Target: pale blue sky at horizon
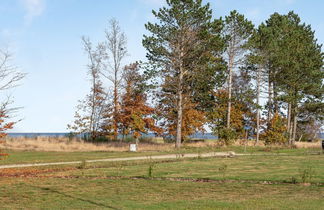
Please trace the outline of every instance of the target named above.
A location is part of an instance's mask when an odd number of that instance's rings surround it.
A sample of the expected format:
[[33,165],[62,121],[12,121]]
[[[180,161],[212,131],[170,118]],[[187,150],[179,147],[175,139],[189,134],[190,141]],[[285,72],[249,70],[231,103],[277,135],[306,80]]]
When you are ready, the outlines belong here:
[[[104,30],[107,26],[109,19],[116,18],[119,22],[128,39],[128,47],[129,55],[124,64],[139,60],[145,60],[145,51],[141,44],[143,35],[145,31],[144,24],[154,19],[151,13],[152,9],[157,9],[164,4],[164,0],[0,0],[0,49],[7,48],[14,54],[13,63],[22,71],[28,74],[20,86],[8,93],[14,95],[15,105],[24,107],[17,115],[24,119],[17,124],[13,132],[66,132],[66,125],[72,121],[77,103],[89,92],[89,84],[86,71],[87,57],[83,51],[81,37],[88,36],[93,42],[102,41],[104,37]],[[291,10],[295,11],[306,24],[311,24],[319,43],[324,43],[324,1],[319,0],[204,0],[210,2],[214,13],[214,17],[218,17],[228,15],[230,11],[236,9],[257,25],[264,21],[274,12],[284,14]]]

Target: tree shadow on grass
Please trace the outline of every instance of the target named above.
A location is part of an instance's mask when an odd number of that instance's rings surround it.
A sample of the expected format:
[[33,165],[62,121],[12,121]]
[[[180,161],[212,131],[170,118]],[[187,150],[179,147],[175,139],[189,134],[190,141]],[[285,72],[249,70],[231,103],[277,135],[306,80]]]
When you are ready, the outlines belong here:
[[43,191],[47,191],[53,193],[59,194],[72,199],[77,200],[91,204],[102,208],[117,209],[115,210],[120,209],[112,206],[111,206],[100,203],[90,200],[82,198],[80,198],[73,196],[67,194],[50,188],[46,187],[40,187],[31,185],[27,185],[27,186],[39,189]]

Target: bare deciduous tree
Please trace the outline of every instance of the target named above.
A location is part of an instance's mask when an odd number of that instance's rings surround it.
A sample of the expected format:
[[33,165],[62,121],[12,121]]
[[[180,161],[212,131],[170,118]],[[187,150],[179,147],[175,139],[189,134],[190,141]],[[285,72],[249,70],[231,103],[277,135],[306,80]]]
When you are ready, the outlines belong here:
[[91,92],[87,95],[85,100],[80,101],[80,103],[77,108],[78,109],[75,115],[75,119],[72,125],[68,125],[68,128],[78,133],[89,133],[91,139],[95,139],[100,135],[103,121],[104,121],[104,117],[103,112],[104,112],[108,95],[103,86],[100,76],[103,69],[108,58],[108,56],[106,53],[106,48],[104,43],[99,43],[94,50],[91,41],[87,38],[83,37],[82,39],[84,46],[85,51],[87,54],[89,59],[88,70],[88,74],[90,75],[91,87]]
[[26,76],[26,74],[19,71],[18,71],[16,66],[11,65],[12,55],[7,51],[0,50],[0,91],[7,90],[17,86],[22,79]]
[[18,122],[7,122],[7,120],[11,118],[12,113],[13,113],[19,109],[19,107],[13,107],[9,106],[13,103],[13,101],[10,96],[8,96],[4,95],[4,92],[19,85],[19,83],[26,75],[26,74],[19,71],[17,67],[11,64],[12,62],[12,55],[7,51],[0,50],[0,89],[1,93],[0,112],[0,138],[5,136],[7,135],[3,132],[5,131],[13,128],[13,125]]
[[106,52],[110,59],[104,71],[102,71],[103,76],[110,80],[113,84],[113,128],[114,134],[113,134],[115,141],[118,136],[118,115],[120,107],[119,102],[119,91],[121,83],[122,60],[127,56],[127,40],[126,35],[122,31],[117,20],[112,18],[109,22],[109,28],[105,31],[106,37]]

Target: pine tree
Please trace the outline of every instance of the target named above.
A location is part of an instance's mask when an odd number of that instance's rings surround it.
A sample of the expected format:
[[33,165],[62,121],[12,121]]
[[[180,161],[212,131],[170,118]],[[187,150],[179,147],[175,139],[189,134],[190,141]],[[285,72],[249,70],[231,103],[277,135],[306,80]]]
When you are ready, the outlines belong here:
[[278,91],[282,92],[279,99],[291,105],[289,118],[290,132],[290,143],[292,143],[296,140],[297,126],[300,107],[305,103],[317,103],[322,101],[324,92],[323,85],[324,74],[322,70],[323,64],[323,54],[321,51],[321,46],[316,43],[317,42],[314,36],[314,31],[312,31],[310,26],[302,23],[298,15],[290,11],[288,14],[280,17],[280,21],[276,28],[273,27],[271,31],[278,30],[285,35],[275,37],[276,48],[272,47],[273,55],[271,55],[272,61],[272,65],[276,68],[279,73],[275,77],[278,88]]
[[318,45],[310,26],[302,23],[297,14],[290,12],[286,15],[282,15],[275,13],[267,20],[265,24],[261,24],[253,37],[252,42],[254,47],[255,59],[258,69],[266,70],[268,86],[268,102],[267,106],[268,110],[268,127],[270,127],[270,122],[274,114],[278,114],[282,115],[283,110],[287,110],[287,131],[289,142],[292,143],[296,140],[298,118],[300,117],[300,109],[306,105],[310,108],[312,104],[318,104],[322,103],[323,99],[323,56],[320,45]]
[[227,63],[228,67],[227,74],[228,102],[227,117],[227,129],[230,129],[232,97],[232,90],[234,70],[241,66],[244,63],[245,55],[247,51],[246,45],[249,39],[252,34],[254,26],[251,21],[248,21],[244,16],[240,14],[235,10],[231,11],[229,16],[225,16],[225,26],[223,30],[224,35],[226,40],[226,49],[225,56]]
[[176,119],[176,147],[179,148],[184,136],[182,132],[184,115],[184,110],[186,110],[186,106],[194,104],[197,105],[196,110],[207,99],[211,97],[211,91],[216,84],[217,72],[223,69],[224,65],[220,56],[223,50],[224,42],[220,35],[222,24],[219,20],[212,20],[212,12],[209,4],[203,5],[201,0],[167,0],[167,7],[162,8],[157,12],[153,10],[153,15],[158,19],[158,23],[148,23],[144,26],[152,34],[149,36],[144,36],[143,45],[148,50],[147,57],[151,63],[159,68],[157,72],[164,84],[163,92],[170,95],[172,105],[175,109]]

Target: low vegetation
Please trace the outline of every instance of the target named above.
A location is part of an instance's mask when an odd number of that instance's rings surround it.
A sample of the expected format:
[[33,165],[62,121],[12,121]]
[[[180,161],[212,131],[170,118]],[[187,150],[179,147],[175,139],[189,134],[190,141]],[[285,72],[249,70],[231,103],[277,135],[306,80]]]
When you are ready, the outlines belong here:
[[[58,137],[47,137],[25,138],[26,137],[14,138],[7,137],[0,145],[0,149],[20,151],[37,151],[68,152],[125,152],[129,151],[129,143],[135,143],[135,139],[131,138],[123,142],[112,141],[95,143],[76,138]],[[174,145],[171,143],[164,143],[163,138],[142,138],[138,146],[138,151],[142,152],[147,151],[158,151],[171,152],[175,151]],[[230,148],[224,141],[210,140],[202,140],[198,139],[196,140],[191,140],[185,141],[183,150],[190,148],[220,148],[224,146]],[[273,148],[285,148],[285,145],[268,145],[261,142],[256,144],[255,141],[249,140],[238,140],[232,142],[231,146],[243,146],[252,147],[250,146]],[[295,142],[295,148],[321,148],[321,141],[316,142]]]
[[[170,208],[189,209],[195,209],[199,208],[210,209],[220,208],[225,209],[280,209],[288,207],[292,209],[320,209],[324,204],[323,198],[324,188],[324,157],[319,147],[306,149],[273,148],[269,150],[264,150],[269,147],[248,147],[246,155],[232,158],[197,158],[187,159],[179,158],[172,160],[152,160],[147,154],[147,160],[135,161],[90,163],[83,162],[78,165],[16,169],[0,169],[0,185],[3,190],[0,193],[0,201],[3,209],[17,209],[27,207],[35,209],[43,208],[66,209],[86,208],[141,209],[166,209]],[[141,155],[146,153],[103,152],[106,156]],[[56,156],[62,155],[63,159],[67,157],[74,157],[74,153],[65,152],[66,156],[62,153],[57,153],[47,160],[54,160]],[[239,146],[233,146],[229,148],[219,148],[220,152],[230,149],[243,152],[245,147]],[[26,152],[21,151],[11,155],[24,157],[24,153],[35,153],[35,156],[41,156],[36,152]],[[187,149],[192,152],[207,151],[207,147]],[[93,158],[94,153],[78,153],[89,159]]]

